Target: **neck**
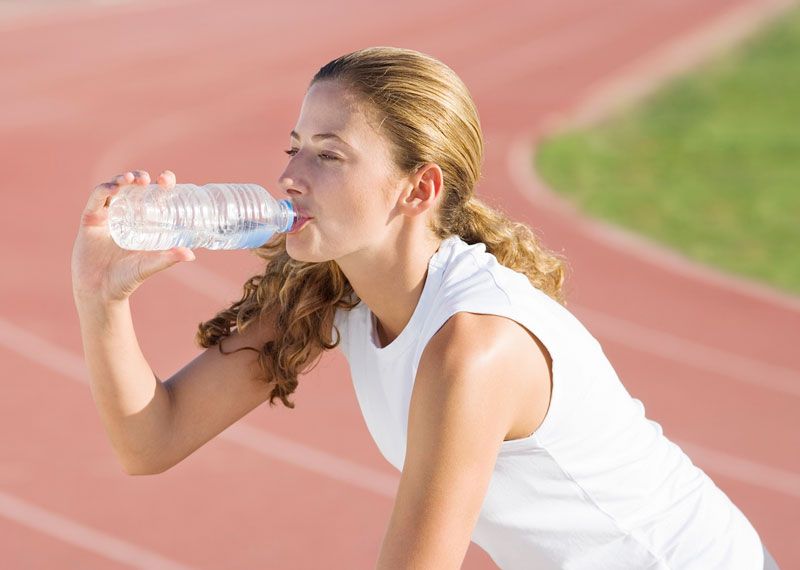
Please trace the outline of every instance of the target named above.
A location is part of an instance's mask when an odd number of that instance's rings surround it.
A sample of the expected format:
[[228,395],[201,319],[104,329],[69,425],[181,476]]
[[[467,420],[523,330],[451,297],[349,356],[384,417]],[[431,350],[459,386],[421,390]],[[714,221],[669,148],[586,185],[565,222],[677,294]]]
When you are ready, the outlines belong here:
[[388,345],[398,336],[409,322],[420,299],[427,277],[427,270],[430,259],[438,249],[441,242],[440,238],[422,239],[418,236],[402,235],[375,247],[370,250],[361,250],[336,261],[359,297],[370,309],[377,319],[379,336],[382,346]]

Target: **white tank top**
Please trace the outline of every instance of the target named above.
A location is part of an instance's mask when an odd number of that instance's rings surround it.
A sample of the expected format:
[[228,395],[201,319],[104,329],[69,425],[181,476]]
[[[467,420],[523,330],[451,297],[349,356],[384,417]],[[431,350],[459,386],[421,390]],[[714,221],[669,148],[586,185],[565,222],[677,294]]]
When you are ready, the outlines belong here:
[[445,239],[430,260],[422,294],[408,324],[394,341],[381,349],[374,315],[363,301],[350,311],[338,310],[335,319],[361,411],[370,433],[384,457],[398,470],[403,469],[410,399],[420,357],[428,341],[453,314],[460,311],[504,316],[521,324],[543,343],[552,357],[553,388],[549,410],[539,429],[528,437],[503,442],[472,538],[504,570],[554,569],[655,570],[762,570],[763,554],[760,537],[746,517],[700,468],[696,467],[679,447],[664,437],[661,426],[644,415],[644,405],[627,392],[597,341],[569,310],[530,284],[525,275],[501,265],[482,243],[469,245],[456,235]]

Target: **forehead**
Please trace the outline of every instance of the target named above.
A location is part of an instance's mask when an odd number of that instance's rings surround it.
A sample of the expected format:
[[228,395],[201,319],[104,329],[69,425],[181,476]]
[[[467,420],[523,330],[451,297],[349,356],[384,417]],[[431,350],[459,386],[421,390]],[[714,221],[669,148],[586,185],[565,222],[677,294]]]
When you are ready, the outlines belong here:
[[308,90],[304,98],[297,124],[294,130],[304,139],[309,138],[315,134],[331,132],[338,134],[353,146],[359,146],[353,143],[368,141],[373,143],[378,134],[370,123],[370,113],[367,105],[348,89],[337,82],[331,81],[321,81],[313,84]]

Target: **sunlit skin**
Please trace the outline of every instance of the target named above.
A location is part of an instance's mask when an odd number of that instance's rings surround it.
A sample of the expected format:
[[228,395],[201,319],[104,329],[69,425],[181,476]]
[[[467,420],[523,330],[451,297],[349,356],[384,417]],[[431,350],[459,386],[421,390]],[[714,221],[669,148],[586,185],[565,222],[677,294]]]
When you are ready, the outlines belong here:
[[[441,197],[442,171],[438,165],[429,162],[410,174],[400,173],[392,161],[390,144],[385,134],[381,134],[375,112],[367,108],[351,93],[336,81],[322,81],[311,86],[303,101],[300,114],[287,148],[291,157],[278,182],[297,207],[313,218],[299,232],[286,235],[286,250],[293,259],[312,262],[334,260],[345,274],[356,293],[378,318],[380,335],[384,345],[398,336],[410,319],[421,295],[426,276],[428,261],[442,242],[425,226],[436,202]],[[345,143],[333,138],[315,139],[314,135],[335,132]]]

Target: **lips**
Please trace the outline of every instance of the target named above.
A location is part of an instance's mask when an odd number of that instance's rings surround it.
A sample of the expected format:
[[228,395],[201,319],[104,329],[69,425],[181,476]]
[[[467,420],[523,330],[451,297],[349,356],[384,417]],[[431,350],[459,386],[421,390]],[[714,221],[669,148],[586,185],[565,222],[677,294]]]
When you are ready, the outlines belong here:
[[313,217],[308,214],[308,212],[304,209],[295,205],[294,206],[295,211],[297,214],[298,220],[301,219],[313,219]]
[[314,218],[308,218],[298,217],[291,229],[288,233],[293,234],[299,232],[309,221]]
[[292,205],[296,215],[296,219],[292,225],[292,227],[288,233],[295,233],[301,229],[306,225],[308,221],[314,219],[310,215],[306,209],[298,205],[299,204],[292,203]]

